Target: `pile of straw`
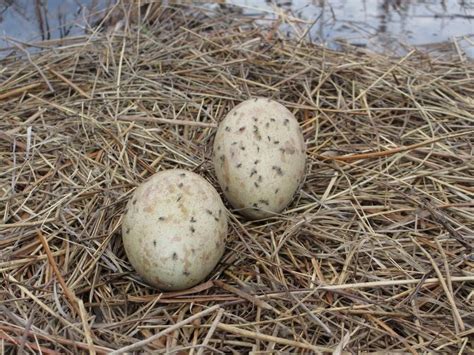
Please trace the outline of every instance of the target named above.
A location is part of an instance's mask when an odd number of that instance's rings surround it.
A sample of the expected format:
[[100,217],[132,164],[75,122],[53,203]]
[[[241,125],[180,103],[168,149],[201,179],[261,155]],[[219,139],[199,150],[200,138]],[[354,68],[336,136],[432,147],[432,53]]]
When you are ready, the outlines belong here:
[[[462,57],[457,59],[432,58],[415,51],[400,59],[354,50],[334,52],[299,38],[285,39],[276,26],[260,28],[250,19],[229,12],[179,7],[154,7],[140,13],[128,12],[114,27],[56,43],[39,43],[40,53],[27,55],[23,44],[0,62],[0,213],[0,351],[52,354],[60,353],[145,351],[188,353],[234,353],[283,351],[293,353],[380,351],[472,353],[473,300],[474,170],[474,64]],[[120,228],[125,205],[135,187],[157,171],[181,167],[201,174],[219,190],[211,162],[212,142],[219,121],[240,101],[257,95],[272,98],[286,105],[300,121],[309,150],[306,181],[287,210],[275,219],[249,222],[229,208],[230,226],[225,256],[207,281],[185,292],[162,293],[147,286],[132,269],[122,247]]]

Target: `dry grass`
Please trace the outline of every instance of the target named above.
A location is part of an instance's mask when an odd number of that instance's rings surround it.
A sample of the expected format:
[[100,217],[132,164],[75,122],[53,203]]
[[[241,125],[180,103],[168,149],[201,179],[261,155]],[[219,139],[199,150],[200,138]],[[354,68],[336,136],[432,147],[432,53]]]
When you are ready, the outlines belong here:
[[[104,353],[132,345],[132,350],[185,353],[305,352],[382,351],[472,353],[474,260],[472,252],[474,229],[474,79],[474,63],[464,59],[431,58],[417,52],[396,59],[354,50],[338,53],[302,41],[285,39],[274,27],[260,29],[250,20],[225,11],[207,19],[203,11],[155,8],[143,19],[108,32],[98,32],[61,43],[41,43],[45,49],[29,58],[11,56],[0,61],[0,189],[0,276],[0,351],[50,354],[87,352]],[[229,210],[231,224],[225,256],[208,281],[186,292],[161,293],[146,286],[132,270],[122,248],[120,228],[123,209],[133,189],[157,170],[183,168],[198,172],[219,189],[210,160],[215,126],[234,105],[251,96],[264,96],[280,101],[293,111],[302,126],[308,147],[308,171],[304,185],[289,208],[279,217],[251,223]]]

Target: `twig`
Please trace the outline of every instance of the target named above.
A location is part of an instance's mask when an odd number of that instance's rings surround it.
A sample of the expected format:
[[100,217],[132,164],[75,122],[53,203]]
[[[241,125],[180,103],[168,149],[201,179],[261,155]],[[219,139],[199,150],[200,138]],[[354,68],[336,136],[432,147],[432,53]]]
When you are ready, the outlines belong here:
[[[62,353],[43,347],[38,345],[38,344],[30,342],[28,342],[24,344],[26,345],[26,346],[32,349],[48,355],[59,355]],[[4,340],[5,342],[10,343],[17,345],[21,345],[21,340],[18,339],[10,336],[2,330],[0,330],[0,339]]]
[[346,156],[332,156],[334,157],[318,155],[318,158],[325,160],[351,161],[363,159],[368,159],[387,156],[406,151],[412,150],[417,148],[451,138],[474,134],[474,131],[467,131],[469,132],[464,132],[441,137],[436,138],[432,139],[422,142],[403,147],[399,147],[388,150],[358,154]]
[[63,75],[60,73],[56,71],[51,68],[48,68],[48,71],[53,74],[61,80],[63,81],[70,86],[80,94],[86,98],[89,99],[93,98],[92,97],[78,86],[71,81]]
[[79,312],[83,326],[84,331],[88,347],[89,353],[91,355],[95,355],[96,353],[93,340],[92,341],[92,336],[90,327],[88,323],[87,316],[87,312],[81,299],[76,299],[77,304],[79,309]]
[[244,299],[245,299],[254,304],[258,307],[260,307],[267,310],[273,310],[277,314],[281,313],[280,312],[266,302],[251,295],[230,285],[227,284],[220,280],[215,280],[214,283],[218,286],[226,290],[235,294]]
[[159,338],[180,328],[185,325],[190,323],[197,319],[201,318],[219,309],[220,307],[219,305],[215,305],[192,316],[177,323],[154,335],[146,339],[137,342],[128,346],[126,346],[111,352],[110,355],[122,354],[126,352],[140,348]]
[[[461,331],[465,331],[465,326],[453,297],[453,295],[450,291],[445,279],[442,274],[438,266],[434,260],[428,252],[415,240],[413,240],[418,246],[430,261],[437,275],[441,285],[448,299],[451,306],[454,317]],[[450,279],[454,282],[454,277]]]
[[24,93],[40,87],[44,85],[43,83],[33,83],[22,87],[16,88],[3,93],[0,93],[0,100],[3,100],[12,97],[20,95]]
[[[439,278],[429,278],[424,280],[422,279],[414,279],[394,280],[378,281],[358,283],[335,285],[327,285],[317,286],[318,289],[323,290],[333,290],[352,289],[369,288],[389,286],[404,285],[416,284],[423,281],[424,284],[437,284],[443,281]],[[456,277],[452,277],[452,282],[469,282],[474,281],[474,276],[460,276]]]
[[40,240],[47,255],[50,264],[59,282],[60,283],[72,309],[78,314],[81,313],[78,306],[76,297],[67,285],[62,276],[58,268],[53,256],[46,239],[40,230],[38,230],[37,235]]
[[197,353],[197,355],[202,355],[204,351],[204,350],[215,331],[224,313],[224,309],[220,308],[222,309],[219,309],[215,318],[209,330],[206,335],[205,339],[203,341]]
[[325,352],[332,352],[333,349],[328,347],[319,346],[287,339],[250,331],[246,330],[227,324],[219,323],[216,328],[235,334],[257,340],[261,340],[281,344],[298,348],[311,350],[318,354]]
[[189,121],[173,119],[169,119],[154,117],[135,116],[129,115],[131,116],[120,116],[118,120],[126,121],[130,121],[135,122],[133,121],[152,122],[165,124],[178,125],[191,126],[195,127],[212,128],[216,128],[217,124],[213,123],[209,123],[193,121]]

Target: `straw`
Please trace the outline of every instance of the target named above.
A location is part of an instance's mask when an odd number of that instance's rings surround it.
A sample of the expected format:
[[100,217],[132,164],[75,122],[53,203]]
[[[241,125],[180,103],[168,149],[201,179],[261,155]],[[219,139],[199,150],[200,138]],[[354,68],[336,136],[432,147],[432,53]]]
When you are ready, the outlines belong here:
[[[104,16],[103,27],[82,36],[46,43],[21,44],[13,54],[0,60],[0,342],[4,352],[80,353],[95,352],[217,353],[412,352],[472,353],[474,262],[472,251],[474,232],[474,100],[474,62],[455,53],[430,56],[415,50],[400,59],[349,47],[338,53],[298,37],[295,41],[279,31],[278,21],[287,23],[303,36],[312,24],[281,15],[266,27],[224,5],[144,5],[141,10],[125,1]],[[234,106],[246,99],[259,96],[277,100],[294,113],[303,131],[307,147],[307,170],[304,183],[284,212],[266,220],[248,221],[223,199],[229,212],[229,231],[224,258],[206,280],[190,290],[168,293],[153,289],[135,273],[123,251],[121,225],[125,206],[134,189],[158,170],[182,168],[201,174],[222,194],[212,167],[212,144],[217,125]],[[25,54],[32,47],[39,52]]]

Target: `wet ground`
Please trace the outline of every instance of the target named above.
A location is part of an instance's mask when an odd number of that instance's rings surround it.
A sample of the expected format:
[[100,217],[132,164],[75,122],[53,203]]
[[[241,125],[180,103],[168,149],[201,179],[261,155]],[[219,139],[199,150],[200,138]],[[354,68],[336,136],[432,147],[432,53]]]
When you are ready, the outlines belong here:
[[[260,18],[263,23],[279,17],[283,11],[288,16],[298,18],[302,20],[297,28],[282,24],[280,28],[320,43],[324,43],[333,48],[337,48],[346,43],[375,50],[398,54],[403,54],[410,46],[428,47],[429,44],[455,41],[459,49],[466,53],[469,57],[474,58],[474,0],[273,0],[227,0],[226,2],[246,14]],[[11,46],[10,37],[23,41],[54,39],[84,33],[85,29],[99,19],[103,9],[112,4],[115,0],[0,0],[0,48]]]

